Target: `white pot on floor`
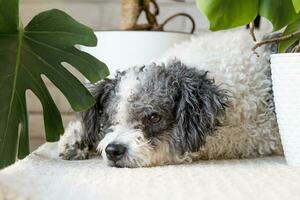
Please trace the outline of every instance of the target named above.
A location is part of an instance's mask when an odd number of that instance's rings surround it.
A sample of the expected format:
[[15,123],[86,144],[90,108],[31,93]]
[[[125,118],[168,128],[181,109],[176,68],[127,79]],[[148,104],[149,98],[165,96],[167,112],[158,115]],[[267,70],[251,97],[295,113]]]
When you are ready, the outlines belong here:
[[112,75],[116,70],[123,70],[129,67],[139,65],[143,65],[148,64],[157,59],[168,49],[181,42],[190,38],[191,34],[172,32],[144,31],[99,31],[95,33],[98,39],[98,43],[97,47],[81,47],[81,49],[91,54],[108,65],[108,66]]
[[288,164],[294,166],[300,166],[300,53],[287,53],[283,54],[277,54],[271,55],[271,65],[274,96],[275,105],[279,128],[285,156]]

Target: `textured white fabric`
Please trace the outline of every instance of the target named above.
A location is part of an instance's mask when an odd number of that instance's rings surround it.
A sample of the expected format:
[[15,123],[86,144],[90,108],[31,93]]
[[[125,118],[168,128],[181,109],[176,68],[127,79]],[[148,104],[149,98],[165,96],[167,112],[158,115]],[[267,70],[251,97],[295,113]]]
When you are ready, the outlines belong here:
[[90,160],[78,161],[64,161],[57,157],[57,143],[47,143],[23,160],[18,162],[12,166],[5,169],[0,172],[0,199],[45,200],[63,200],[124,199],[136,200],[152,199],[187,199],[191,200],[210,199],[257,199],[287,199],[291,200],[300,198],[300,168],[295,168],[287,166],[283,157],[270,157],[255,159],[236,160],[204,161],[192,164],[167,166],[148,168],[114,168],[106,166],[99,157]]

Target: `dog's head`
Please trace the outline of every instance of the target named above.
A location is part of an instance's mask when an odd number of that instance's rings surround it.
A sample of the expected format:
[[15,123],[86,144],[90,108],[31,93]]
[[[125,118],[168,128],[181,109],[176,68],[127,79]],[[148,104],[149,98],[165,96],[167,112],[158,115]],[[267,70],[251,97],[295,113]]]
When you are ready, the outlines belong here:
[[226,96],[225,92],[215,85],[214,80],[207,78],[207,72],[201,71],[194,68],[189,68],[179,62],[175,62],[167,66],[159,66],[155,65],[139,68],[133,68],[118,74],[115,79],[105,79],[90,89],[97,99],[96,105],[83,114],[83,123],[87,134],[87,138],[92,142],[100,141],[97,148],[107,163],[112,166],[125,167],[152,166],[182,162],[187,154],[199,151],[200,146],[204,145],[206,136],[212,134],[219,124],[219,120],[224,112],[226,105]]

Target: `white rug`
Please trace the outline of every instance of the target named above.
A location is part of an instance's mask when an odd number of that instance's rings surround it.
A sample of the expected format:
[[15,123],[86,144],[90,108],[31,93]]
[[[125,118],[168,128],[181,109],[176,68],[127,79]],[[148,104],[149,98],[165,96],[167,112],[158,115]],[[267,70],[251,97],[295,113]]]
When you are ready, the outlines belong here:
[[193,164],[147,168],[138,168],[134,169],[122,168],[114,168],[105,166],[100,158],[95,158],[90,160],[78,161],[65,161],[58,158],[57,143],[47,143],[26,158],[5,169],[0,172],[0,200],[91,200],[114,199],[119,200],[128,199],[132,200],[157,199],[186,199],[190,200],[195,199],[211,199],[215,200],[222,199],[270,199],[274,200],[279,199],[300,199],[300,168],[294,168],[287,166],[283,157],[272,157],[256,159],[216,161],[203,161]]

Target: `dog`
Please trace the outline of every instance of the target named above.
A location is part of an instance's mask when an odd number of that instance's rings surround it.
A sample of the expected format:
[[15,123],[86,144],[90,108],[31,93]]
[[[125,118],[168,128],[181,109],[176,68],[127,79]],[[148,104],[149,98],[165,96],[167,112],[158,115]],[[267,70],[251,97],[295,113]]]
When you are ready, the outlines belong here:
[[[87,87],[96,99],[96,103],[93,107],[82,113],[73,121],[69,124],[59,143],[59,151],[62,158],[68,160],[77,160],[86,159],[94,153],[98,153],[109,166],[120,167],[149,167],[163,165],[187,163],[198,160],[248,158],[265,156],[274,154],[281,155],[283,152],[277,125],[272,92],[269,63],[270,50],[264,49],[261,57],[257,58],[245,49],[250,46],[247,42],[241,50],[230,52],[223,50],[217,53],[224,53],[223,57],[229,54],[231,58],[222,59],[216,54],[215,58],[202,56],[202,60],[197,58],[197,65],[190,63],[191,57],[186,52],[182,53],[178,48],[191,49],[191,42],[187,42],[172,50],[171,54],[176,56],[177,60],[171,59],[167,64],[161,63],[138,67],[133,67],[122,72],[118,72],[114,78],[107,78],[95,84],[86,84]],[[208,40],[216,40],[218,33],[197,42],[199,46],[204,46]],[[245,41],[244,33],[232,40]],[[220,44],[227,45],[228,40],[222,42],[221,34]],[[227,38],[232,37],[227,34]]]

